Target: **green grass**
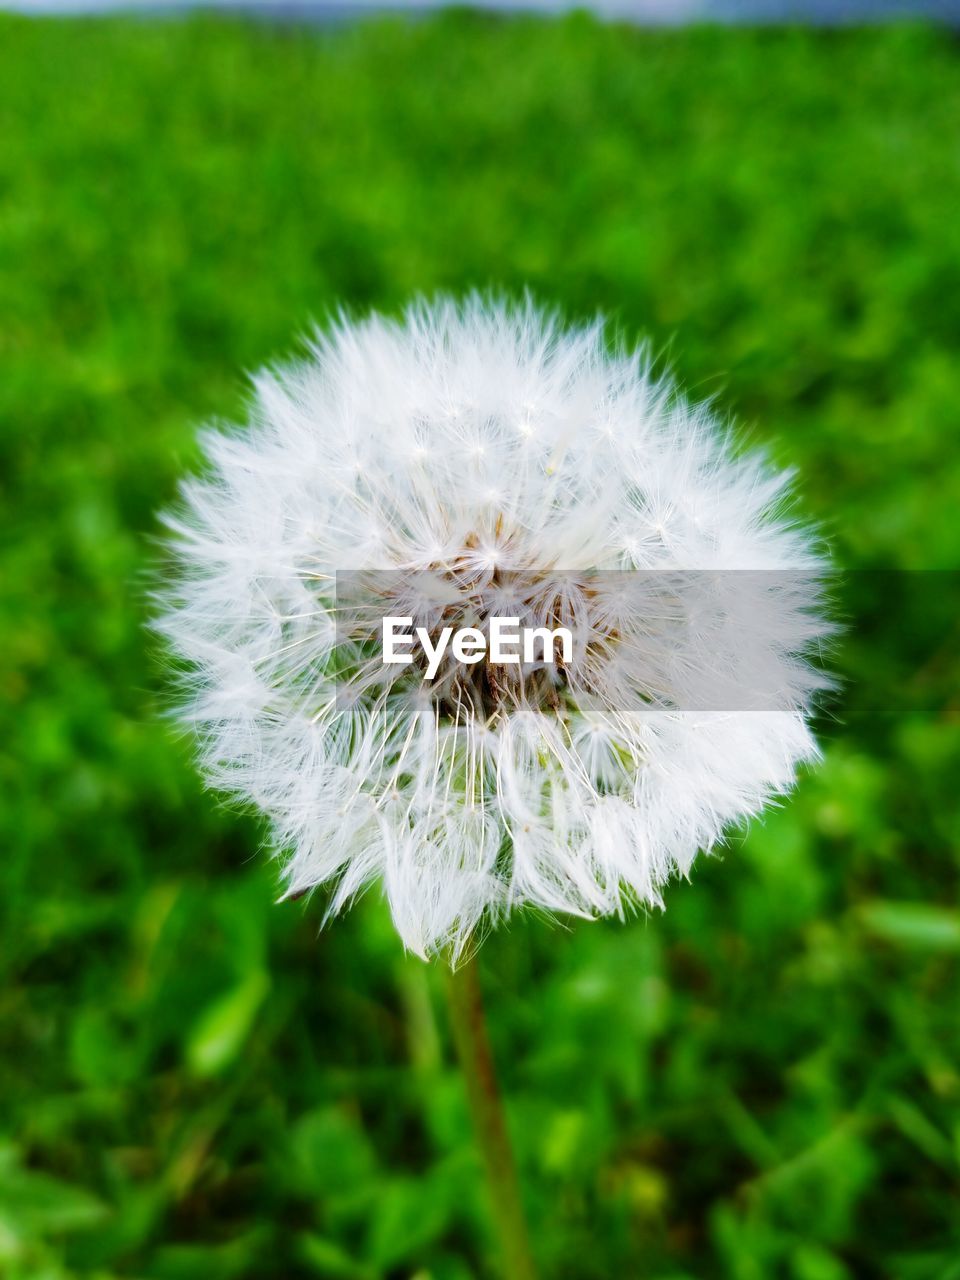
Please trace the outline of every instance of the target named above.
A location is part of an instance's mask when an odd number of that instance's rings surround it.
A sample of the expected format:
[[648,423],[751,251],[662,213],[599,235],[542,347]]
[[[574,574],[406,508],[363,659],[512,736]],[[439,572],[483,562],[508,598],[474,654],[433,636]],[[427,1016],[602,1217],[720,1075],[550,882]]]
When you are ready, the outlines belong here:
[[[141,625],[154,515],[193,460],[195,424],[242,410],[244,371],[288,351],[296,334],[339,302],[395,308],[414,291],[524,285],[578,317],[604,307],[632,337],[645,333],[695,395],[709,395],[801,473],[804,511],[826,523],[840,563],[855,569],[941,569],[960,562],[960,152],[960,58],[950,35],[916,27],[834,33],[705,29],[654,35],[573,18],[550,26],[460,16],[305,33],[207,21],[0,22],[0,486],[12,538],[3,551],[0,788],[0,1274],[13,1280],[228,1280],[232,1277],[456,1280],[493,1275],[492,1235],[435,971],[403,957],[377,896],[322,933],[320,901],[280,905],[255,824],[220,810],[156,715],[162,677]],[[544,1277],[768,1280],[949,1280],[960,1275],[960,1052],[957,1029],[960,714],[954,577],[905,573],[852,580],[846,693],[824,728],[826,759],[788,804],[670,891],[667,914],[625,924],[557,926],[519,917],[481,953],[496,1042]]]

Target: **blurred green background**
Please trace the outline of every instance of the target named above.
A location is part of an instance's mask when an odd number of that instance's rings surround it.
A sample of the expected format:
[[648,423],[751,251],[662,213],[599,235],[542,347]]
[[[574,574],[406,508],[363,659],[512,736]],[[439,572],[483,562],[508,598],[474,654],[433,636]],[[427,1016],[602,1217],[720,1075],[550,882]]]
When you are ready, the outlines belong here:
[[[0,482],[9,534],[3,553],[0,782],[0,1275],[18,1280],[228,1280],[232,1277],[454,1280],[494,1275],[492,1232],[436,971],[403,956],[377,895],[321,933],[322,902],[275,904],[277,881],[255,825],[202,794],[188,752],[159,720],[163,671],[142,626],[155,516],[195,458],[195,424],[243,412],[245,371],[289,351],[297,334],[339,302],[396,309],[415,291],[525,285],[578,318],[605,308],[631,337],[646,335],[696,397],[708,396],[802,475],[803,510],[824,523],[843,566],[911,571],[960,565],[960,45],[948,32],[914,26],[826,33],[794,29],[643,32],[575,16],[555,23],[451,15],[312,30],[215,21],[0,22]],[[960,689],[955,580],[947,574],[852,575],[841,664],[848,687],[822,728],[827,759],[788,802],[669,892],[666,913],[630,923],[562,926],[519,916],[481,951],[492,1028],[545,1278],[944,1280],[960,1276],[960,1048],[957,1031]]]

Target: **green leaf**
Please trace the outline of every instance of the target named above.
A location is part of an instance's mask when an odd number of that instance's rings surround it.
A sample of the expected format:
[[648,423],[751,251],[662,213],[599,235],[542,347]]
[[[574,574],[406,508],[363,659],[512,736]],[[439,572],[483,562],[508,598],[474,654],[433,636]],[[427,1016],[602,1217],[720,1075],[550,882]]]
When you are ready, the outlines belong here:
[[258,1229],[219,1245],[187,1244],[172,1244],[161,1247],[155,1255],[150,1268],[151,1280],[232,1280],[236,1277],[257,1273],[257,1257],[263,1246],[264,1230]]
[[798,1248],[792,1257],[792,1270],[795,1280],[849,1280],[850,1273],[844,1264],[831,1252],[811,1243],[806,1243]]
[[333,1280],[372,1280],[375,1273],[354,1259],[337,1243],[312,1233],[304,1233],[299,1240],[299,1253],[305,1264],[320,1276]]
[[7,1232],[16,1238],[31,1240],[54,1234],[85,1230],[101,1223],[108,1214],[108,1207],[90,1192],[41,1172],[8,1166],[0,1168],[0,1234]]
[[866,931],[876,937],[902,947],[945,952],[960,952],[960,912],[931,904],[877,900],[861,905],[858,911],[859,920]]
[[449,1207],[430,1179],[397,1178],[384,1186],[379,1195],[376,1212],[372,1219],[368,1241],[369,1256],[376,1266],[386,1269],[403,1262],[422,1263],[422,1251],[442,1235],[449,1219]]
[[376,1172],[376,1160],[358,1120],[341,1108],[329,1107],[310,1111],[297,1122],[291,1139],[298,1184],[315,1195],[349,1195],[371,1184]]
[[187,1040],[186,1055],[188,1066],[195,1076],[205,1078],[218,1074],[231,1064],[239,1054],[250,1032],[259,1009],[269,989],[269,979],[263,971],[255,970],[229,992],[208,1006],[196,1022]]

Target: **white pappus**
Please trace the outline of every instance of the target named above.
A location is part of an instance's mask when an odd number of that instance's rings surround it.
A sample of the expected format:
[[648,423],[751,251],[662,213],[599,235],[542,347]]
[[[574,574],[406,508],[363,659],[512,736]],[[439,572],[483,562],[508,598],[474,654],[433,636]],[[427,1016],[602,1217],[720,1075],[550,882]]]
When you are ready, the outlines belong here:
[[[211,785],[253,803],[267,817],[291,895],[327,884],[334,913],[370,884],[382,884],[403,943],[422,956],[445,948],[455,957],[471,937],[518,906],[593,917],[660,902],[663,883],[794,782],[797,765],[818,755],[807,719],[824,680],[807,658],[831,629],[823,608],[824,561],[813,537],[784,511],[789,479],[756,454],[737,455],[716,419],[652,373],[645,353],[611,348],[602,322],[572,329],[530,301],[516,304],[475,296],[413,303],[400,318],[341,319],[313,340],[306,358],[256,375],[247,424],[205,432],[206,472],[184,483],[179,509],[166,517],[175,566],[160,595],[157,625],[185,664],[180,716],[196,730],[203,770]],[[494,613],[572,627],[583,640],[576,662],[503,668],[447,662],[429,682],[415,666],[384,666],[359,626],[358,594],[368,614],[411,616],[429,630],[457,620],[484,629]]]

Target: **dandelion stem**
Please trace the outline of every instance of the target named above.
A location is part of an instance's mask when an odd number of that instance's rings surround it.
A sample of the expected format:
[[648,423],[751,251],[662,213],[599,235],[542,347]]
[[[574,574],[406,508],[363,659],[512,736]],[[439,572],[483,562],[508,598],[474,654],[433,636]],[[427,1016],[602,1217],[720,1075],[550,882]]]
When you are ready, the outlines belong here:
[[536,1274],[533,1262],[515,1162],[491,1052],[475,954],[471,952],[448,972],[447,992],[455,1043],[464,1078],[476,1136],[486,1172],[494,1216],[499,1233],[506,1280],[535,1280]]

